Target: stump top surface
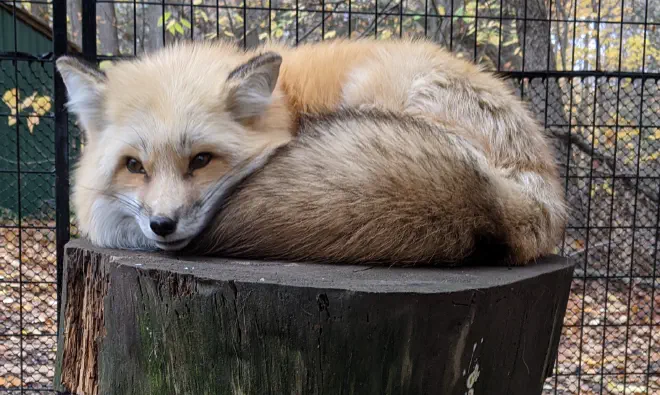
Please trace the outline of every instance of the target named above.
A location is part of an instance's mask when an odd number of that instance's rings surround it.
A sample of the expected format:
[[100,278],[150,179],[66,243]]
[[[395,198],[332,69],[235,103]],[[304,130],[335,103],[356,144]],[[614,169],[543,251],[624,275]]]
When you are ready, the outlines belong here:
[[84,240],[73,240],[67,244],[67,256],[76,250],[87,250],[101,255],[121,266],[134,267],[140,270],[150,270],[188,275],[207,280],[270,284],[301,287],[340,289],[359,292],[380,293],[445,293],[494,287],[508,285],[554,272],[572,271],[574,265],[568,259],[554,255],[543,258],[537,262],[523,267],[511,267],[474,266],[461,268],[419,267],[400,267],[353,265],[339,265],[315,263],[297,263],[273,261],[258,261],[192,256],[176,256],[163,253],[152,253],[98,248]]

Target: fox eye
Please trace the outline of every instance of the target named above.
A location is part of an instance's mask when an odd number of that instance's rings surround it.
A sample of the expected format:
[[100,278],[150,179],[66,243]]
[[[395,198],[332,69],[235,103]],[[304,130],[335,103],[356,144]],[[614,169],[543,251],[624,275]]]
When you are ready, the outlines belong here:
[[190,171],[196,170],[204,167],[208,165],[212,158],[212,155],[209,153],[200,153],[195,156],[190,162],[189,167]]
[[126,166],[130,173],[146,174],[145,170],[141,162],[138,160],[134,158],[128,158],[126,165]]

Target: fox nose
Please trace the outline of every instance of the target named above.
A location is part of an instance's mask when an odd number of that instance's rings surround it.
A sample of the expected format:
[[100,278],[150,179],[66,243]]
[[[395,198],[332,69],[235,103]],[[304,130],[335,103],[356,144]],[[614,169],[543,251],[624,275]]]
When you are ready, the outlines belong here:
[[176,221],[170,218],[161,216],[150,217],[150,227],[153,232],[158,235],[163,237],[167,236],[171,234],[175,231],[177,225]]

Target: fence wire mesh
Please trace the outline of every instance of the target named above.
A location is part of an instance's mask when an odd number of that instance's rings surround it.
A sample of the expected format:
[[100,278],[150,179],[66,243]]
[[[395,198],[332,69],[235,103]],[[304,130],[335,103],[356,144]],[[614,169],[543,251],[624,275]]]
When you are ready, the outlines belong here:
[[0,0],[0,254],[0,391],[35,394],[52,392],[57,325],[57,282],[63,244],[76,234],[74,213],[69,214],[68,173],[82,147],[79,130],[63,109],[65,90],[53,71],[53,60],[63,52],[77,53],[105,68],[116,59],[138,55],[179,40],[226,39],[250,48],[272,37],[292,44],[345,37],[427,37],[507,78],[529,105],[554,142],[571,210],[569,227],[558,251],[576,260],[577,265],[553,377],[546,380],[544,394],[660,394],[660,277],[657,272],[660,218],[660,1],[648,0],[256,0],[105,1],[69,0],[30,1]]

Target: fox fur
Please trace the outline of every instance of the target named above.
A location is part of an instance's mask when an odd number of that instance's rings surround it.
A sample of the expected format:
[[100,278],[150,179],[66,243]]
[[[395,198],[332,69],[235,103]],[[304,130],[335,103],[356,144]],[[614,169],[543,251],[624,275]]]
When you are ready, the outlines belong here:
[[[505,250],[509,263],[524,264],[550,252],[561,237],[566,219],[563,192],[548,142],[527,109],[502,80],[424,40],[335,40],[292,48],[273,43],[247,52],[225,42],[181,43],[133,60],[119,62],[104,73],[70,58],[59,58],[57,65],[69,92],[69,106],[86,132],[87,144],[74,175],[74,204],[83,234],[99,246],[125,248],[155,248],[240,257],[353,262],[381,261],[414,263],[459,262],[492,245]],[[163,215],[177,219],[177,230],[163,238],[149,230],[149,217]],[[189,159],[202,150],[214,156],[205,168],[189,171]],[[144,175],[126,172],[126,158],[138,158],[144,166]]]

